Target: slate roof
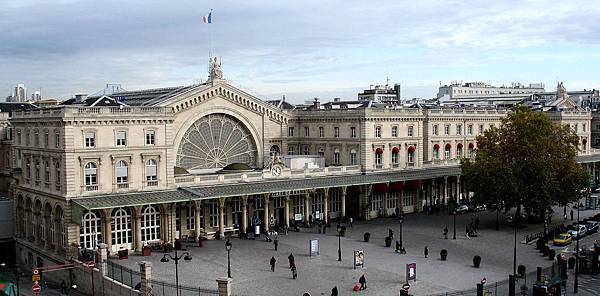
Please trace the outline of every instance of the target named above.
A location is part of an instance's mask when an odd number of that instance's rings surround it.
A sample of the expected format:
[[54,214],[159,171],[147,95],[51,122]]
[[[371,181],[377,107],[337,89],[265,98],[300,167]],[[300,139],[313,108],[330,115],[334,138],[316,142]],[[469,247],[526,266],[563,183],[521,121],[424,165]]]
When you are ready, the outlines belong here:
[[29,103],[13,102],[0,102],[0,112],[11,112],[25,110],[37,109],[38,107],[34,105]]

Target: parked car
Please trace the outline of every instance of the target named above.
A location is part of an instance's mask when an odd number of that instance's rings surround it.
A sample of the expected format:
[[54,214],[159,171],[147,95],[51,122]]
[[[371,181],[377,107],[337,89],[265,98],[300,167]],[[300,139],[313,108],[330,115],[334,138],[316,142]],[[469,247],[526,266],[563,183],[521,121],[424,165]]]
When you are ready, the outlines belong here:
[[562,245],[562,246],[570,244],[572,241],[572,236],[568,233],[564,233],[557,235],[553,240],[553,244],[556,245]]
[[452,213],[461,214],[468,213],[469,209],[468,206],[463,204],[464,205],[459,205],[454,209]]
[[593,233],[598,232],[598,231],[600,227],[600,222],[591,220],[586,222],[585,226],[587,229],[587,233],[588,235]]
[[583,225],[575,225],[572,229],[567,232],[574,238],[580,238],[586,235],[587,230],[585,226]]
[[469,210],[474,212],[485,211],[487,210],[487,206],[485,204],[481,204],[479,205],[471,205],[469,208]]

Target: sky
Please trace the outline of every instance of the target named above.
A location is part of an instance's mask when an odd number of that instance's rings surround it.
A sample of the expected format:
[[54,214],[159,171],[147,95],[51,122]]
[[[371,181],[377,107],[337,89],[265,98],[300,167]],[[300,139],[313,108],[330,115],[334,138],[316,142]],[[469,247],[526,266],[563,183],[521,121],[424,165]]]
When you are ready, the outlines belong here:
[[[567,90],[600,88],[600,24],[597,20],[600,9],[595,0],[549,1],[535,0],[457,1],[409,0],[370,1],[336,0],[269,1],[265,0],[172,0],[168,1],[138,0],[119,1],[87,0],[8,0],[0,4],[0,100],[12,93],[16,83],[25,83],[29,93],[41,89],[44,97],[67,99],[76,93],[93,93],[104,88],[106,83],[118,83],[127,90],[186,85],[207,80],[208,51],[221,58],[224,75],[232,84],[263,99],[274,99],[285,95],[288,101],[298,104],[317,96],[326,102],[334,97],[355,100],[357,92],[374,84],[401,83],[403,98],[435,96],[439,84],[454,81],[481,81],[499,85],[514,82],[529,83],[544,82],[548,91],[554,91],[558,81],[563,81]],[[212,9],[213,24],[204,24],[201,18]]]

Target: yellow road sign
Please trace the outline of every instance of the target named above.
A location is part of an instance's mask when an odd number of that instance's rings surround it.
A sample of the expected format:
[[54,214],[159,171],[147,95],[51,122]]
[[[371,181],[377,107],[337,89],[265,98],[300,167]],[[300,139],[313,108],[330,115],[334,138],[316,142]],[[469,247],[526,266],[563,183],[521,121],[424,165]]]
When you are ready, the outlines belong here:
[[41,275],[39,274],[33,274],[32,277],[32,281],[37,282],[35,281],[40,281],[41,279]]

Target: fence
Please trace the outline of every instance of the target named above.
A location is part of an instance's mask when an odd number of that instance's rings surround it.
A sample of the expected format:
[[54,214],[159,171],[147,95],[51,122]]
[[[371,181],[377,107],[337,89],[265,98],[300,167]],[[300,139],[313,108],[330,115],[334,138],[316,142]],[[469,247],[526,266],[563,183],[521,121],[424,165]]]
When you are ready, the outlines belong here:
[[[548,229],[547,235],[551,238],[557,235],[557,234],[565,232],[565,228],[564,224],[560,224]],[[539,232],[531,234],[525,236],[525,242],[528,244],[533,241],[537,240],[539,238],[544,237],[544,232],[542,231],[543,232]]]
[[[107,276],[112,279],[126,286],[135,288],[137,284],[141,282],[141,274],[138,272],[122,266],[111,261],[107,261]],[[150,282],[152,286],[152,296],[169,296],[176,295],[176,284],[155,280],[151,280]],[[219,295],[218,290],[206,289],[204,288],[179,285],[180,295],[183,296],[194,296],[215,295]]]
[[107,261],[107,269],[106,276],[126,286],[135,288],[137,284],[141,282],[141,274],[138,272],[109,261]]
[[[532,286],[536,280],[536,275],[537,271],[533,271],[525,274],[524,278],[517,278],[515,283],[516,295],[532,295]],[[497,296],[509,295],[509,285],[508,274],[506,279],[498,282],[486,283],[484,286],[484,295],[490,296],[499,295]],[[460,291],[452,291],[441,293],[427,295],[430,296],[443,296],[472,295],[476,296],[477,294],[476,283],[474,283],[474,288]],[[555,274],[553,271],[553,267],[548,267],[541,270],[545,278],[552,278]],[[526,290],[522,290],[524,286]]]

